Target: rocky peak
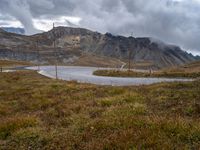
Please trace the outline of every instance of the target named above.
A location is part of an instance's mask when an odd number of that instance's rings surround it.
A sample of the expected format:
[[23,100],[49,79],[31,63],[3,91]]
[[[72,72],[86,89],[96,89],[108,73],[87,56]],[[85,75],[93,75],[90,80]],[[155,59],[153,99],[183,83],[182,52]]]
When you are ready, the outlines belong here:
[[80,28],[65,27],[56,27],[50,31],[48,32],[50,33],[54,33],[56,35],[62,35],[60,36],[65,35],[81,35],[79,36],[91,35],[95,33],[91,31],[86,29]]

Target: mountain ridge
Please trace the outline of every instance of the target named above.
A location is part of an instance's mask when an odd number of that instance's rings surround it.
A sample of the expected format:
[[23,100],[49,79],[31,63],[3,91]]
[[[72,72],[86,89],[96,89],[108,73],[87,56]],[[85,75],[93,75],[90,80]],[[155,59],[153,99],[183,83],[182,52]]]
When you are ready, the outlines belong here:
[[[0,49],[5,48],[16,53],[16,46],[18,47],[18,52],[24,51],[27,55],[33,53],[35,55],[32,61],[37,61],[36,58],[36,42],[38,43],[40,51],[45,55],[41,55],[41,59],[48,63],[52,61],[49,59],[54,59],[53,54],[55,57],[53,46],[53,41],[55,40],[58,57],[60,62],[64,62],[63,59],[68,59],[73,56],[80,57],[83,53],[87,53],[92,54],[98,56],[105,56],[111,58],[120,59],[126,63],[130,55],[132,63],[143,62],[149,62],[153,65],[151,66],[157,68],[169,67],[178,65],[182,65],[197,60],[196,57],[182,50],[180,47],[167,44],[162,45],[158,43],[154,42],[148,37],[141,37],[137,38],[133,37],[115,36],[109,33],[103,34],[86,29],[82,28],[62,27],[57,27],[47,32],[41,33],[30,36],[25,36],[14,34],[7,33],[0,34],[0,39],[5,42],[0,42]],[[6,37],[6,34],[11,35]],[[0,53],[0,57],[2,57],[1,52]],[[19,49],[24,49],[22,50],[19,51]]]
[[19,34],[25,35],[25,29],[23,28],[7,27],[2,27],[0,28],[7,32]]

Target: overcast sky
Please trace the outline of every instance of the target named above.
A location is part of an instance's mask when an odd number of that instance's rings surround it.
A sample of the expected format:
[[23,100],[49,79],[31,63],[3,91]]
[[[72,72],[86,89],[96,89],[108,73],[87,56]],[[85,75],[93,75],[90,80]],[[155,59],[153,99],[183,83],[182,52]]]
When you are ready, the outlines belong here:
[[109,32],[116,35],[118,34],[126,36],[130,36],[132,32],[134,37],[153,37],[162,41],[173,44],[178,45],[182,48],[194,54],[200,54],[200,0],[0,0],[0,26],[24,27],[28,34],[33,34],[38,32],[38,30],[42,30],[46,31],[52,29],[52,24],[54,21],[57,27],[61,25],[66,26],[82,27],[97,31],[104,33]]

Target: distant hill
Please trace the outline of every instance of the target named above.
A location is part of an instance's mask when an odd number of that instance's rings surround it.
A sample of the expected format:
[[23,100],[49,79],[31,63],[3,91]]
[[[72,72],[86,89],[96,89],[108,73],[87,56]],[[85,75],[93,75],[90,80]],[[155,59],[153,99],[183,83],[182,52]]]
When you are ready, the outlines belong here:
[[[130,53],[131,63],[148,63],[150,67],[161,68],[181,65],[192,62],[197,60],[198,58],[184,51],[177,46],[167,44],[163,43],[157,42],[148,37],[140,38],[118,36],[114,36],[109,33],[103,34],[85,29],[81,28],[57,27],[53,30],[31,36],[26,36],[8,33],[6,32],[0,32],[0,58],[15,59],[20,60],[37,61],[38,57],[37,50],[39,49],[40,53],[40,63],[53,63],[57,58],[58,63],[68,64],[69,62],[73,64],[76,60],[77,62],[81,56],[89,54],[88,56],[94,55],[88,59],[93,59],[96,57],[104,57],[103,61],[110,59],[117,59],[124,62],[127,62]],[[56,47],[56,52],[53,48],[54,35],[55,35]],[[38,47],[40,48],[36,48],[36,41],[38,41]],[[82,62],[85,60],[81,60]]]
[[1,27],[2,29],[8,32],[13,33],[20,34],[24,35],[25,33],[25,29],[24,28],[20,28],[8,27]]

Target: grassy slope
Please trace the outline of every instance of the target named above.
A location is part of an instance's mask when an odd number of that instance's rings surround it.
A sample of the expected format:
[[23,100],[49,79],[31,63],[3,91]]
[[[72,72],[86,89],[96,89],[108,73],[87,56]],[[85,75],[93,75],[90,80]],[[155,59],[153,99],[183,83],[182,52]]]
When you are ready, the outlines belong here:
[[87,66],[102,67],[113,67],[117,68],[116,67],[120,68],[122,64],[122,62],[120,60],[108,57],[98,56],[93,55],[89,54],[83,54],[77,61],[76,59],[74,63],[72,63],[73,65],[82,66]]
[[200,81],[188,83],[165,83],[148,86],[132,87],[119,87],[99,86],[84,84],[78,84],[74,82],[57,81],[46,78],[34,72],[26,71],[21,72],[9,73],[0,73],[0,149],[60,149],[130,149],[136,148],[141,149],[145,148],[162,149],[200,149]]
[[176,77],[196,78],[200,77],[200,62],[195,62],[178,68],[172,68],[163,70],[156,72],[149,74],[151,73],[145,73],[130,71],[110,70],[98,70],[94,72],[95,75],[106,76],[126,77],[173,77],[171,78]]
[[0,60],[0,67],[11,67],[20,66],[24,66],[31,65],[31,63],[22,61],[16,61],[4,60]]

